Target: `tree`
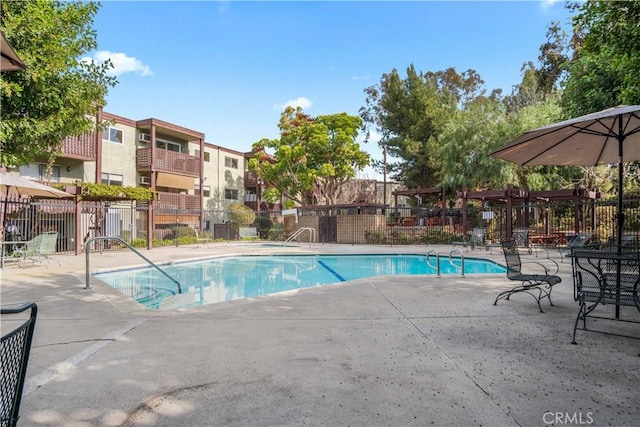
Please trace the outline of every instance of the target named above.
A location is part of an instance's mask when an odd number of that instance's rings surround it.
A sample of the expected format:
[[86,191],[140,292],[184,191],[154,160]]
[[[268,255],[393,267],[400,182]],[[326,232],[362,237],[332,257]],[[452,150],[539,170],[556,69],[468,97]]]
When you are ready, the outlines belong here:
[[[348,180],[356,176],[355,172],[362,169],[369,164],[369,154],[361,150],[356,140],[363,121],[357,116],[350,116],[345,113],[320,116],[313,118],[303,113],[302,109],[287,107],[281,116],[279,126],[281,134],[279,139],[263,139],[253,144],[254,157],[249,161],[249,169],[256,172],[269,187],[262,196],[267,200],[273,202],[275,197],[282,195],[302,205],[315,204],[318,196],[328,204],[335,204],[342,185]],[[266,152],[273,150],[273,156]]]
[[488,156],[489,152],[500,147],[511,137],[513,131],[506,113],[504,104],[498,99],[493,97],[479,99],[466,108],[455,113],[444,127],[439,139],[439,156],[442,160],[441,169],[439,173],[440,179],[448,190],[495,188],[503,188],[510,183],[517,185],[514,181],[516,164],[504,162]]
[[[383,136],[379,143],[396,162],[388,162],[387,169],[394,180],[401,180],[408,188],[431,187],[438,183],[436,172],[438,170],[437,159],[434,154],[437,150],[436,137],[447,118],[456,108],[459,96],[455,90],[451,90],[454,85],[451,70],[438,74],[431,73],[426,75],[417,72],[414,66],[410,65],[407,69],[407,76],[404,80],[395,69],[383,75],[379,84],[365,89],[366,97],[366,106],[360,109],[361,116],[370,128],[374,128]],[[446,91],[438,91],[438,80],[440,76]]]
[[247,227],[255,221],[256,217],[255,213],[252,209],[245,205],[237,203],[229,205],[229,216],[232,229],[236,231],[243,227]]
[[[591,1],[569,5],[578,13],[573,19],[574,31],[572,41],[574,56],[567,66],[568,74],[561,100],[561,104],[567,117],[575,117],[620,105],[640,105],[640,85],[638,79],[640,70],[640,0],[624,2]],[[624,164],[625,172],[625,192],[640,192],[640,162],[629,162]],[[611,171],[607,168],[597,168],[593,170],[586,170],[585,176],[592,176],[591,181],[597,183],[607,183]],[[607,184],[598,186],[605,192]]]
[[569,117],[579,116],[622,104],[633,105],[640,103],[640,86],[637,79],[640,71],[640,0],[619,2],[603,1],[589,1],[571,6],[579,12],[573,19],[574,31],[573,42],[574,56],[568,65],[568,76],[561,101],[563,108]]
[[0,165],[17,165],[26,164],[36,159],[43,158],[52,162],[66,137],[78,136],[95,129],[94,117],[98,107],[103,106],[108,87],[116,85],[116,79],[106,75],[111,65],[108,61],[98,64],[81,60],[89,52],[97,47],[96,34],[92,27],[93,19],[99,7],[95,2],[70,2],[43,0],[20,0],[1,2],[1,29],[27,66],[27,70],[2,74],[0,81],[1,112],[0,131],[1,150]]

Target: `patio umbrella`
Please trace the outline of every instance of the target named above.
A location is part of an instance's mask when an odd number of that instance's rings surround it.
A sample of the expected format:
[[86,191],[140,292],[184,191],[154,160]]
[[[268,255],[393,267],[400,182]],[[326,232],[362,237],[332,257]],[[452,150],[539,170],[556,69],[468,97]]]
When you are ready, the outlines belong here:
[[532,130],[523,134],[505,146],[491,153],[491,156],[511,161],[521,165],[561,165],[592,166],[617,163],[618,169],[617,245],[621,246],[624,221],[623,206],[623,162],[640,161],[640,104],[630,106],[619,106]]
[[11,174],[2,173],[0,176],[0,192],[5,198],[2,224],[4,229],[6,218],[8,203],[8,197],[11,195],[26,195],[41,198],[70,198],[74,196],[70,194],[42,184]]
[[23,70],[27,68],[20,58],[18,57],[13,48],[10,44],[6,39],[3,33],[0,33],[0,56],[1,54],[0,69],[2,71],[12,71]]

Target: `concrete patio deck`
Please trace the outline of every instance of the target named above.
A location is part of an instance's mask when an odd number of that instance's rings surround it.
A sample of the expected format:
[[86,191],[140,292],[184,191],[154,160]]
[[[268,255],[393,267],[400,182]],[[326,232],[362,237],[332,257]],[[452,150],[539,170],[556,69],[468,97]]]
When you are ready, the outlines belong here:
[[[34,300],[39,310],[19,426],[270,426],[293,425],[351,426],[528,426],[577,424],[627,426],[640,426],[640,340],[578,330],[578,346],[570,343],[578,304],[574,301],[569,262],[560,263],[563,282],[552,291],[554,307],[543,301],[544,313],[540,313],[533,298],[523,293],[493,305],[496,294],[513,286],[504,275],[435,278],[428,276],[379,277],[240,301],[232,301],[185,310],[157,311],[146,309],[95,279],[90,290],[84,289],[85,256],[59,255],[48,266],[8,267],[2,270],[1,301],[3,306]],[[332,253],[424,253],[431,248],[448,254],[452,246],[375,246],[321,245],[284,248],[218,243],[206,247],[184,246],[141,251],[151,260],[158,262],[222,254],[311,252]],[[91,271],[141,264],[129,251],[91,254]],[[640,336],[639,324],[592,320],[588,325],[620,334]],[[504,261],[496,248],[490,253],[479,249],[464,255]],[[621,307],[623,318],[640,320],[637,310]],[[611,315],[613,307],[598,308],[602,314]],[[3,331],[11,324],[3,318]]]

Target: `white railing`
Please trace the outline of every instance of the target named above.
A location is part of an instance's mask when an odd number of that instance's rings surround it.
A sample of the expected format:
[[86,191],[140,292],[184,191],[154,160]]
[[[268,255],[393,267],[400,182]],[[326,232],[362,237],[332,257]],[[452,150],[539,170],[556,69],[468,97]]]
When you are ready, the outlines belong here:
[[302,227],[297,230],[283,242],[282,246],[283,246],[288,242],[298,239],[305,231],[309,231],[309,242],[310,248],[316,241],[316,231],[314,228],[306,227]]
[[[462,277],[465,277],[464,268],[464,254],[459,248],[455,248],[448,253],[449,261],[452,266],[460,271]],[[437,277],[441,277],[440,257],[441,255],[440,253],[432,249],[427,252],[426,257],[426,261],[428,266],[435,269]],[[457,265],[453,260],[453,254],[458,252],[460,259],[460,265]],[[436,262],[434,266],[430,261],[430,257],[436,257]]]

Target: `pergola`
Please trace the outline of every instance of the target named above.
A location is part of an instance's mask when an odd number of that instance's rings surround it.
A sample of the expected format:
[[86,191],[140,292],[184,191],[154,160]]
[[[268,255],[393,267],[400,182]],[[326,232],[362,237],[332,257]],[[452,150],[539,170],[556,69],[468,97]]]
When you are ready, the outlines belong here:
[[[514,202],[521,202],[526,206],[533,202],[543,202],[550,203],[556,201],[574,201],[575,233],[580,233],[579,212],[579,208],[583,201],[588,200],[594,200],[600,198],[600,193],[596,191],[580,188],[577,183],[573,189],[554,190],[544,191],[531,191],[515,188],[509,184],[505,190],[494,190],[472,191],[464,190],[458,193],[463,202],[462,210],[463,232],[467,233],[467,200],[478,200],[484,203],[486,201],[498,201],[506,204],[505,234],[509,237],[512,233],[513,206]],[[524,209],[524,227],[529,228],[529,209]],[[545,233],[549,235],[550,231],[548,216],[545,220]],[[592,223],[595,223],[595,212],[592,212]]]
[[420,206],[422,203],[422,196],[431,196],[438,195],[441,209],[441,224],[445,224],[446,214],[446,208],[445,192],[443,188],[435,187],[430,188],[421,188],[406,190],[396,190],[391,193],[394,197],[394,214],[397,218],[398,214],[398,196],[411,196],[420,198]]

